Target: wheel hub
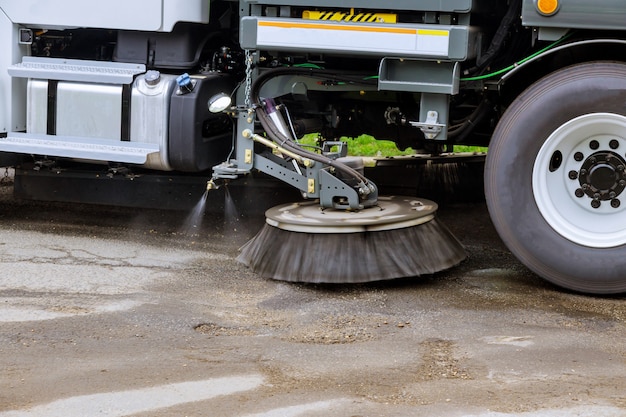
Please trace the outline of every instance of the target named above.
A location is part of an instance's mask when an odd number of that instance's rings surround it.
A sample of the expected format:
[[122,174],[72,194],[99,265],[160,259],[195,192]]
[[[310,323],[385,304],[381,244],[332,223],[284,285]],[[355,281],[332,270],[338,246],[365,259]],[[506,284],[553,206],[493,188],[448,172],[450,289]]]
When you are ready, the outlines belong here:
[[556,129],[546,140],[537,155],[533,169],[533,191],[536,205],[544,218],[554,231],[573,242],[589,247],[608,248],[626,244],[626,204],[621,204],[626,195],[626,116],[610,113],[591,113],[571,119]]
[[[615,213],[617,209],[623,209],[626,205],[621,205],[626,189],[626,138],[613,134],[595,134],[583,135],[579,138],[571,132],[566,136],[562,135],[556,151],[559,155],[559,163],[554,165],[555,158],[553,154],[551,161],[551,170],[557,177],[565,175],[566,179],[565,187],[568,191],[569,198],[573,199],[575,203],[586,210],[601,213]],[[589,119],[593,120],[593,115],[589,115]]]
[[[600,151],[594,153],[585,159],[579,171],[573,171],[569,174],[571,179],[577,179],[580,186],[575,192],[576,197],[581,198],[587,196],[592,199],[591,203],[593,208],[599,208],[602,201],[610,201],[611,207],[618,208],[621,203],[618,198],[622,193],[626,187],[626,172],[625,170],[626,162],[622,156],[612,151]],[[613,139],[610,143],[614,143],[616,148],[619,147],[619,141]]]

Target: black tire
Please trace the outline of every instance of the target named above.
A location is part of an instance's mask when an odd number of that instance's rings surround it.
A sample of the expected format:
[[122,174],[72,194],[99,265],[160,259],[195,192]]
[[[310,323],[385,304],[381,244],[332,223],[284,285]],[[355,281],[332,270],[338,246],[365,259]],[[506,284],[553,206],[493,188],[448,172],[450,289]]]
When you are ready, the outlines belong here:
[[485,194],[491,218],[501,238],[514,255],[531,270],[556,285],[579,292],[598,294],[614,294],[626,292],[626,192],[623,187],[626,144],[626,64],[611,62],[592,62],[561,69],[536,82],[517,98],[507,110],[498,124],[490,144],[485,167]]

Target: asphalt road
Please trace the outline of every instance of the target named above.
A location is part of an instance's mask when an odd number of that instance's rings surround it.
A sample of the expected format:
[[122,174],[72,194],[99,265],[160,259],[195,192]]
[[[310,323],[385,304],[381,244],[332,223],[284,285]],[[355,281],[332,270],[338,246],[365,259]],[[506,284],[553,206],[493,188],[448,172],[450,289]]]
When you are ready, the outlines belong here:
[[190,213],[22,201],[12,199],[5,186],[0,189],[0,417],[171,416],[398,416],[553,417],[578,416],[609,417],[626,416],[626,297],[592,297],[570,293],[549,285],[525,269],[509,253],[492,230],[484,203],[447,205],[438,214],[468,249],[469,259],[456,268],[431,276],[376,284],[325,286],[290,284],[259,278],[234,261],[239,247],[262,225],[262,215],[238,213],[237,204],[220,203],[221,211],[205,213],[200,221],[186,222]]

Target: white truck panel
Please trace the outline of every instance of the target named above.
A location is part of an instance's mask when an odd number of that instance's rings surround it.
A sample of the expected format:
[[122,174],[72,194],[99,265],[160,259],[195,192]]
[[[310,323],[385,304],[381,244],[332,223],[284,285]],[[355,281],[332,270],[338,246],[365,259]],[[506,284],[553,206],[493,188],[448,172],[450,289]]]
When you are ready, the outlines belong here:
[[21,60],[23,56],[27,54],[27,46],[23,45],[18,45],[17,38],[17,27],[11,23],[5,14],[0,9],[0,51],[4,51],[0,55],[0,133],[5,133],[12,130],[21,130],[25,129],[26,117],[26,97],[25,93],[26,89],[26,80],[11,78],[7,71],[8,67]]
[[[108,139],[120,139],[121,108],[121,85],[87,84],[72,82],[58,82],[57,92],[56,135],[81,136]],[[28,133],[45,134],[46,132],[48,89],[48,80],[30,80],[28,88]]]
[[0,8],[12,22],[46,28],[63,28],[80,27],[159,31],[170,31],[176,22],[185,21],[207,23],[209,15],[209,2],[202,0],[119,0],[97,1],[73,0],[58,0],[53,2],[46,0],[0,0]]

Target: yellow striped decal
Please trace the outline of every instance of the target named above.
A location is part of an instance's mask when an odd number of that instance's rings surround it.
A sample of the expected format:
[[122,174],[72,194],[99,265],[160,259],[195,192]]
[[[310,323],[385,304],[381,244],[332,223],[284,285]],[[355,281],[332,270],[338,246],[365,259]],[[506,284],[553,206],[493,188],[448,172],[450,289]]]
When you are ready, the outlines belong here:
[[357,23],[342,21],[333,21],[294,19],[257,19],[256,45],[261,47],[298,48],[317,50],[353,51],[360,53],[389,55],[390,54],[404,54],[434,57],[446,57],[449,52],[451,30],[446,27],[409,25]]
[[[276,21],[262,21],[258,21],[258,26],[279,28],[292,29],[311,29],[334,30],[350,31],[369,32],[391,33],[402,34],[415,34],[416,30],[407,28],[384,27],[348,25],[335,24],[313,23],[278,22]],[[438,30],[434,30],[437,36],[447,36],[449,32]],[[430,33],[420,33],[426,35],[433,35]],[[424,32],[431,32],[429,29]],[[419,29],[417,32],[422,32]]]
[[397,15],[386,13],[357,13],[355,14],[353,10],[350,12],[318,11],[304,11],[302,15],[302,19],[313,20],[340,21],[375,23],[397,23]]

